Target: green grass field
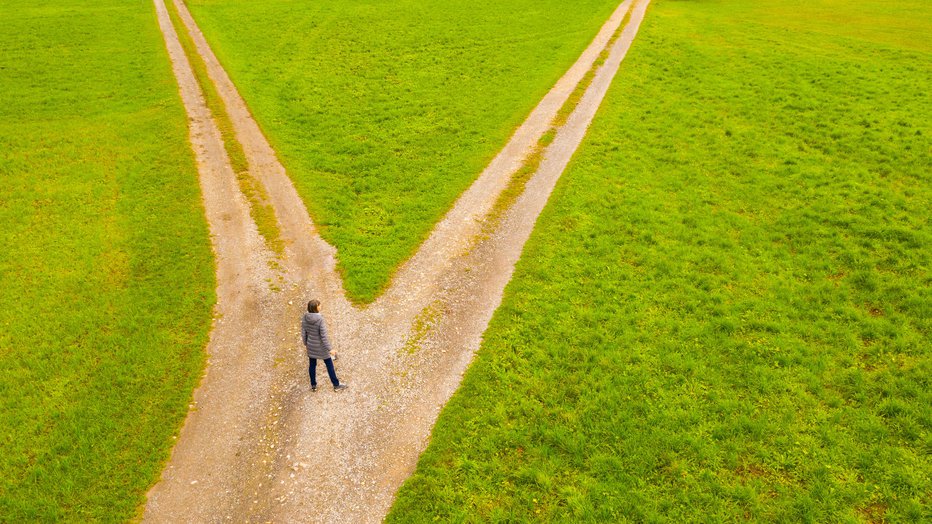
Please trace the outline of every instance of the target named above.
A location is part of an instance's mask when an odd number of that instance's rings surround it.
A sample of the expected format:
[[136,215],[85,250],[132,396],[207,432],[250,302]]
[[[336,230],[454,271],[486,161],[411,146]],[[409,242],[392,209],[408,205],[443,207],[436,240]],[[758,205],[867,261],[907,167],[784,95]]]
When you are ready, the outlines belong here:
[[531,0],[487,1],[407,0],[383,3],[336,0],[297,3],[285,0],[189,0],[191,11],[272,143],[325,238],[339,249],[339,266],[350,298],[368,303],[383,290],[395,268],[412,254],[453,201],[478,175],[540,99],[575,60],[619,2],[612,0]]
[[213,263],[184,113],[151,2],[104,0],[93,3],[64,0],[40,3],[10,0],[0,3],[0,215],[0,489],[0,522],[69,521],[125,521],[133,516],[146,490],[157,478],[202,369],[214,295]]
[[928,219],[932,196],[932,112],[927,91],[932,82],[932,4],[919,0],[849,2],[816,0],[683,2],[656,0],[589,134],[542,216],[462,388],[444,409],[414,476],[402,487],[389,522],[466,521],[920,522],[932,520],[932,346],[932,228]]

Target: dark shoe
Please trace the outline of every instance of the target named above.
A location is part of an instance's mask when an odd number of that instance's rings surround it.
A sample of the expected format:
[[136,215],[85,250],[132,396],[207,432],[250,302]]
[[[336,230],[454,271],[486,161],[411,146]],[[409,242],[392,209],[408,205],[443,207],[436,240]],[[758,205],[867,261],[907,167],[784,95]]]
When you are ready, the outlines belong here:
[[348,385],[344,383],[342,383],[335,386],[334,387],[334,391],[340,391],[348,388]]
[[315,385],[311,385],[311,390],[312,392],[316,392],[317,390],[317,386]]

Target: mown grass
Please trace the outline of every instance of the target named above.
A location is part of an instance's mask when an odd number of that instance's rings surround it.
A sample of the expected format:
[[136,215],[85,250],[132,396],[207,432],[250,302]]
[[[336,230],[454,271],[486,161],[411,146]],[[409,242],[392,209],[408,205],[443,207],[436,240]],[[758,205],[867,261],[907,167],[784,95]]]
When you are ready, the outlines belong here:
[[415,474],[401,489],[388,521],[592,521],[918,522],[930,519],[932,420],[932,303],[930,202],[930,45],[932,6],[926,2],[752,1],[677,2],[655,1],[587,139],[542,215],[462,387],[444,409]]
[[133,516],[148,487],[157,479],[202,368],[214,296],[214,268],[184,113],[151,2],[103,0],[95,3],[61,0],[41,3],[7,0],[0,4],[0,219],[0,465],[0,522],[70,521],[124,521]]
[[190,9],[275,148],[324,237],[336,246],[349,297],[358,302],[370,302],[385,288],[395,267],[412,255],[440,217],[501,148],[516,127],[583,50],[618,3],[614,0],[509,0],[505,2],[420,0],[377,3],[336,0],[297,3],[284,0],[189,0]]

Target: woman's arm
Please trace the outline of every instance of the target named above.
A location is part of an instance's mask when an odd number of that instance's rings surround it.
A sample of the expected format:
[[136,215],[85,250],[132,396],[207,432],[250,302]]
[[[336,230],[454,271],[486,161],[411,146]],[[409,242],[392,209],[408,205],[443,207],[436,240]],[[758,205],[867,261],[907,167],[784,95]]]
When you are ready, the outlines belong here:
[[324,320],[322,318],[321,320],[319,329],[319,333],[322,345],[325,350],[329,352],[331,351],[331,344],[328,335]]

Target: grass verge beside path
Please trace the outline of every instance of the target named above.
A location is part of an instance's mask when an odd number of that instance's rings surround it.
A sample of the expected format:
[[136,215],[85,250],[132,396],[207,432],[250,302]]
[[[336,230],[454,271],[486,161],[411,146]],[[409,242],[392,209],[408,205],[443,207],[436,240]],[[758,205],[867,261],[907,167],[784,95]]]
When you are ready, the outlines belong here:
[[0,4],[0,212],[0,490],[0,522],[123,521],[132,518],[148,487],[157,479],[201,371],[214,296],[214,270],[185,116],[151,2],[104,0],[94,3],[63,0],[41,3],[7,0]]
[[500,2],[417,0],[375,3],[334,0],[301,3],[284,0],[188,0],[189,8],[279,155],[325,239],[336,246],[348,296],[358,302],[370,302],[384,289],[396,267],[413,254],[440,218],[508,140],[509,136],[588,44],[619,2],[612,0],[511,0]]
[[388,521],[592,521],[918,522],[929,518],[932,487],[932,346],[932,226],[929,221],[932,115],[928,100],[932,46],[915,35],[931,33],[932,6],[920,1],[842,3],[833,1],[659,2],[654,3],[590,133],[545,210],[461,388],[444,409],[414,476],[402,487]]

